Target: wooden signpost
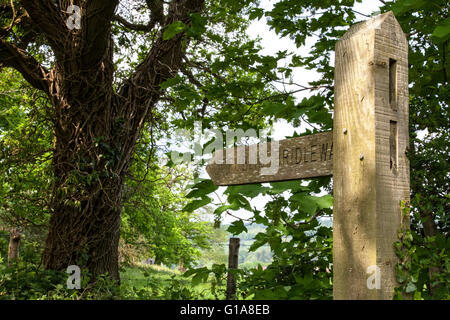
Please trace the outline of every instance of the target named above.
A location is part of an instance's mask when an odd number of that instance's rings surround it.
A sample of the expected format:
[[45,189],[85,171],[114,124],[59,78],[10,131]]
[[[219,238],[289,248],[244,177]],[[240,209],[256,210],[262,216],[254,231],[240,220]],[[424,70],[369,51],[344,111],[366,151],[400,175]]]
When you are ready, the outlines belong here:
[[[217,185],[236,185],[252,183],[257,183],[281,181],[332,175],[333,163],[333,132],[322,133],[279,141],[279,146],[276,150],[277,154],[278,164],[273,174],[261,174],[261,168],[269,169],[272,164],[263,164],[257,161],[250,161],[252,152],[256,160],[261,148],[270,152],[272,149],[271,143],[259,145],[255,145],[253,151],[251,146],[243,146],[227,149],[223,152],[216,152],[211,162],[206,169],[213,182]],[[239,164],[238,158],[239,152],[245,153],[244,163]],[[232,164],[226,164],[227,155],[232,153]],[[217,164],[219,158],[222,160],[223,164]]]
[[262,175],[260,170],[270,165],[255,161],[255,146],[232,148],[237,161],[240,148],[245,148],[246,162],[239,161],[235,164],[216,164],[229,150],[216,152],[211,164],[207,165],[207,172],[216,185],[232,185],[289,180],[333,175],[334,191],[333,220],[333,287],[335,299],[392,299],[394,288],[397,284],[395,277],[395,265],[398,261],[393,246],[400,228],[409,226],[409,219],[402,214],[402,203],[409,203],[409,164],[406,152],[409,144],[408,125],[408,42],[400,26],[391,11],[352,27],[336,45],[334,131],[280,141],[277,156],[271,159],[279,159],[278,171]]

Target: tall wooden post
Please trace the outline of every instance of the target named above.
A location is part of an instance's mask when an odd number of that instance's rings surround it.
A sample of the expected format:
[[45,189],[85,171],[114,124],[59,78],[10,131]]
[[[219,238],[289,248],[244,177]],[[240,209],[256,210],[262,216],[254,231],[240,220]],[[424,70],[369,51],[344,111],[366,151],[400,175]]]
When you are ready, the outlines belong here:
[[406,153],[409,144],[408,127],[408,42],[392,11],[352,27],[336,45],[335,80],[335,103],[333,136],[334,146],[334,160],[333,166],[334,186],[333,235],[334,299],[392,299],[395,285],[395,265],[398,261],[393,246],[401,226],[409,226],[409,220],[402,215],[401,201],[409,201],[409,164]]
[[[228,266],[229,270],[238,268],[238,259],[239,255],[240,239],[238,238],[230,238],[229,241],[229,257]],[[227,284],[226,299],[229,300],[233,299],[235,294],[236,294],[236,280],[234,276],[231,272],[228,272],[227,279]]]
[[8,250],[8,263],[19,259],[19,248],[21,240],[22,237],[20,232],[16,229],[11,229],[10,232],[10,238]]

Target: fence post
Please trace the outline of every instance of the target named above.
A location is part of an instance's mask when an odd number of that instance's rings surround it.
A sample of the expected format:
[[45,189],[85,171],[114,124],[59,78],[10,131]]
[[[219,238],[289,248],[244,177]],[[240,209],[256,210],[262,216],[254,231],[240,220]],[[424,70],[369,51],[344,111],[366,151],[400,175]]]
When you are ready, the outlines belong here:
[[[229,241],[229,252],[228,267],[230,271],[232,269],[237,270],[238,268],[238,259],[239,255],[240,239],[238,238],[230,238]],[[229,271],[227,277],[227,284],[226,299],[229,300],[233,299],[236,293],[236,280],[233,274]]]
[[19,258],[19,249],[21,238],[21,233],[16,229],[11,229],[10,232],[10,238],[8,250],[8,263],[11,261],[20,259]]

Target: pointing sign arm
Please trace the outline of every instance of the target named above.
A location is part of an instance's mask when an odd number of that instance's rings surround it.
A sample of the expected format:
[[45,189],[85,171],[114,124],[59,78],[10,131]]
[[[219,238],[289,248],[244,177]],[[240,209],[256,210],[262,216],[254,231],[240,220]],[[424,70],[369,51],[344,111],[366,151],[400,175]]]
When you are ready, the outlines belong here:
[[[250,146],[243,146],[222,150],[217,150],[206,168],[209,175],[215,184],[221,186],[292,180],[332,175],[333,143],[333,134],[331,131],[311,135],[282,140],[275,143],[269,143]],[[227,157],[230,153],[234,153],[234,157]],[[267,163],[267,159],[272,159],[271,163]],[[270,157],[274,153],[275,157]]]

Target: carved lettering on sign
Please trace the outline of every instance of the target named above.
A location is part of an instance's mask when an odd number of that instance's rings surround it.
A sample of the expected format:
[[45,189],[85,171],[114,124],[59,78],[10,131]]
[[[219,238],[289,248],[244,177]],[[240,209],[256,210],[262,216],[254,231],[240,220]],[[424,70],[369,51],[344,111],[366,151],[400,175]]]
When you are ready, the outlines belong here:
[[[214,183],[218,185],[232,185],[252,183],[281,181],[332,175],[332,161],[333,149],[332,132],[325,132],[307,136],[297,137],[280,141],[278,150],[273,150],[269,143],[250,147],[246,146],[241,146],[231,149],[227,149],[227,152],[215,153],[207,167],[207,171]],[[272,152],[278,151],[278,163],[272,163],[277,157],[274,153],[274,157],[270,157],[271,163],[267,163],[267,161],[261,161],[261,150],[267,150],[268,156]],[[233,164],[222,162],[224,154],[230,154],[235,156]],[[273,174],[261,174],[261,168],[277,168]],[[257,164],[249,164],[249,160],[257,159]],[[240,159],[237,155],[241,155]],[[251,152],[255,153],[253,156]]]
[[317,161],[322,162],[327,161],[332,159],[332,150],[333,144],[325,143],[319,145],[314,144],[308,147],[299,148],[301,147],[284,148],[281,153],[282,155],[282,165],[298,165],[304,163],[315,162]]

